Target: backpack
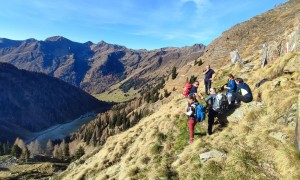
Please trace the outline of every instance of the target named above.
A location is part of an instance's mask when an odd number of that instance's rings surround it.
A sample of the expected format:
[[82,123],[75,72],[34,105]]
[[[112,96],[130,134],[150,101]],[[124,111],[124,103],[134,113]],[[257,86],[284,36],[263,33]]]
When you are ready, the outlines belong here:
[[195,116],[196,118],[196,122],[200,122],[204,121],[205,117],[205,107],[203,105],[199,104],[197,104],[195,112],[196,112]]
[[228,103],[227,96],[223,94],[220,93],[216,95],[213,106],[213,110],[219,113],[219,114],[223,114],[227,109],[228,111]]
[[183,90],[183,94],[186,98],[190,93],[190,89],[192,88],[192,84],[188,83],[185,84],[187,85],[185,85]]

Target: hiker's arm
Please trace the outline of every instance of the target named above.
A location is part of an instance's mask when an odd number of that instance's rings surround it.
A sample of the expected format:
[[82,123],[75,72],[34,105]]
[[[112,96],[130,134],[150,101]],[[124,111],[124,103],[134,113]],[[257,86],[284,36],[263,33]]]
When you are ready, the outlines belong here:
[[216,74],[215,71],[212,75],[212,78],[209,79],[212,80],[215,78]]
[[200,93],[200,96],[197,92],[196,94],[195,92],[196,98],[204,99],[204,98]]

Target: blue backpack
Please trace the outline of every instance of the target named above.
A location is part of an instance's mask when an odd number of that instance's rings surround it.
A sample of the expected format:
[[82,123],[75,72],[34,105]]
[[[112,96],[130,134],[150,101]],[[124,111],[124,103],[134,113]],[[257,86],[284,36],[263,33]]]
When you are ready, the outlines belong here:
[[200,122],[204,121],[205,117],[205,107],[203,105],[199,104],[196,106],[196,117],[195,115],[196,119],[196,122]]

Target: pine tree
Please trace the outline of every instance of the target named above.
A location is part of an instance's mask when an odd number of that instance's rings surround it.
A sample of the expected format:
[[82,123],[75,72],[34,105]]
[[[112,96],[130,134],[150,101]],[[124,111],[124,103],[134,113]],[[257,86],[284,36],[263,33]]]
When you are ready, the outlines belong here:
[[52,140],[49,139],[46,145],[46,155],[51,156],[54,149],[53,143]]
[[60,147],[58,146],[60,145],[56,145],[54,146],[53,155],[54,157],[60,159],[62,158],[62,152]]
[[10,153],[10,151],[11,151],[9,142],[5,143],[4,142],[2,146],[3,150],[3,155],[6,155]]
[[84,148],[81,146],[80,146],[75,153],[74,159],[76,160],[83,156],[85,153]]
[[167,89],[164,89],[164,96],[165,98],[169,97],[171,93],[168,92]]
[[190,83],[192,84],[196,81],[197,77],[193,75],[192,75],[190,78],[189,84]]
[[177,76],[177,71],[175,65],[172,70],[172,79],[174,80]]
[[149,103],[151,98],[151,95],[149,91],[147,94],[146,92],[146,95],[144,99],[147,103]]
[[22,149],[16,144],[14,144],[11,150],[11,154],[10,152],[11,155],[16,157],[19,158],[20,157],[22,153]]
[[69,158],[70,155],[69,150],[69,145],[70,144],[66,143],[65,138],[60,145],[60,147],[59,147],[62,152],[62,157],[67,158]]
[[3,146],[1,142],[0,143],[0,156],[4,155],[3,148]]
[[30,157],[30,152],[26,146],[24,150],[22,153],[22,159],[26,160],[24,161],[27,162],[28,162],[28,160]]

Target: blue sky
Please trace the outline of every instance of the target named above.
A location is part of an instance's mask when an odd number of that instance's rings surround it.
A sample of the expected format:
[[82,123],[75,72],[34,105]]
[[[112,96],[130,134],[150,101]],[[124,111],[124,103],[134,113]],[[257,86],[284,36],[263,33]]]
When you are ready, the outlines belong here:
[[81,42],[91,41],[97,43],[102,40],[114,44],[124,45],[129,48],[138,49],[155,49],[163,47],[172,46],[178,47],[200,43],[207,45],[224,31],[236,24],[247,20],[254,16],[270,10],[280,3],[286,2],[286,0],[9,0],[1,2],[0,11],[0,37],[18,40],[22,40],[32,38],[43,40],[51,36],[60,35],[74,41]]

